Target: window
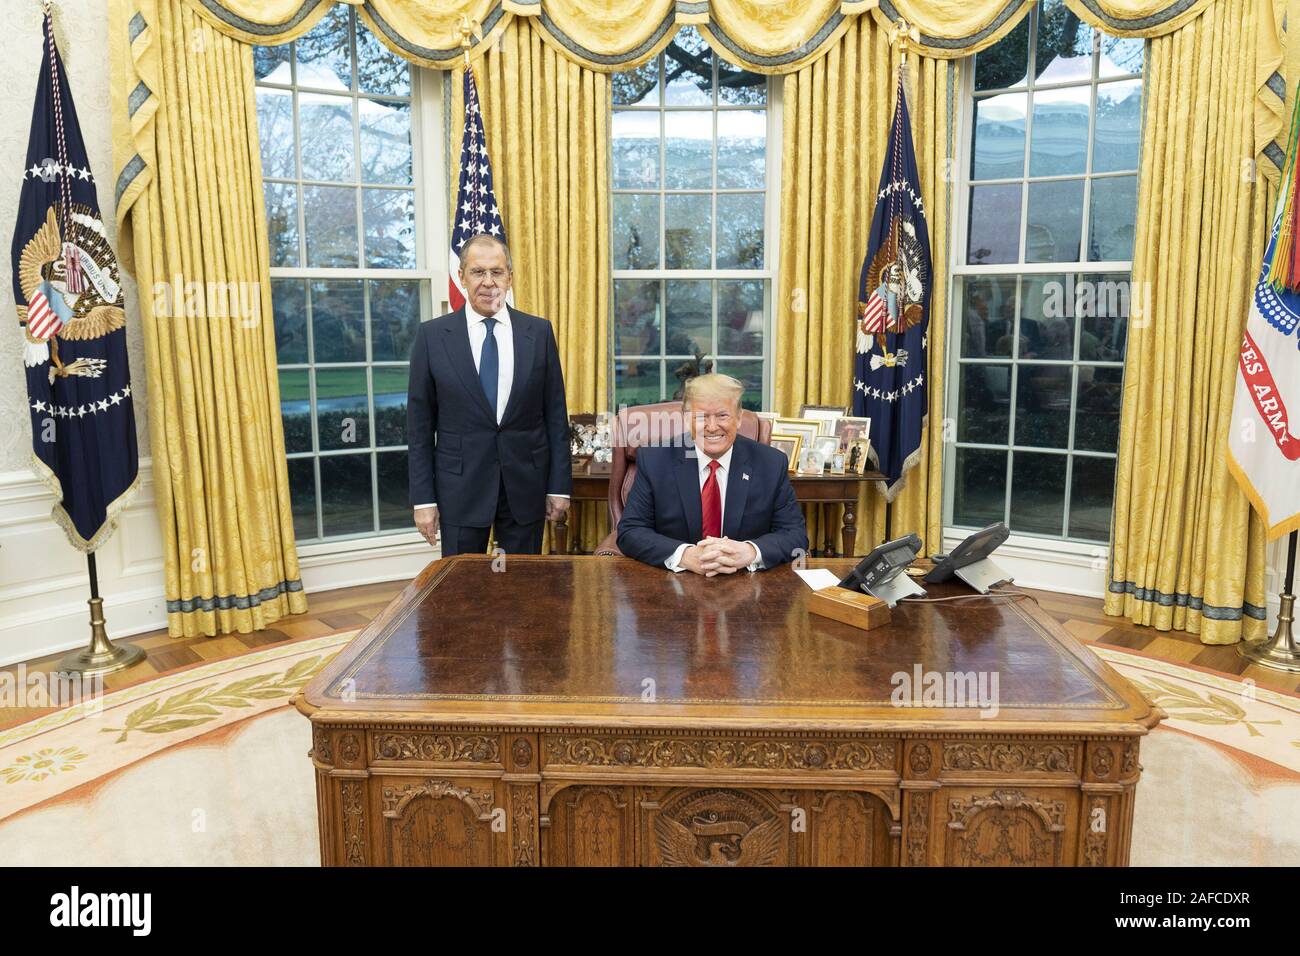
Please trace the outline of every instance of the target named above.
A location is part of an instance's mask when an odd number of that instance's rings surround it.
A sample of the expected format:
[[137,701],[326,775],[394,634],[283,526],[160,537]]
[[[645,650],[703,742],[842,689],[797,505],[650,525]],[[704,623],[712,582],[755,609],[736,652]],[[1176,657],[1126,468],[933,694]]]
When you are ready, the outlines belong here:
[[763,409],[768,391],[772,278],[775,247],[767,224],[775,219],[768,207],[768,183],[774,179],[768,147],[773,119],[766,77],[738,69],[717,57],[694,28],[684,28],[660,56],[636,70],[613,75],[612,158],[613,386],[615,406],[645,404],[671,398],[681,385],[676,372],[699,355],[715,358],[717,370],[745,383],[744,406]]
[[1129,281],[1136,210],[1143,58],[1143,41],[1111,38],[1080,22],[1061,0],[1045,0],[1009,36],[976,57],[966,76],[971,106],[966,126],[953,283],[948,415],[956,423],[955,448],[945,457],[948,525],[973,528],[1004,520],[1015,533],[1105,542],[1109,534],[1128,315],[1133,291]]
[[419,120],[422,75],[377,42],[346,5],[337,6],[310,32],[289,45],[256,48],[254,56],[283,421],[296,537],[299,541],[409,530],[405,418],[409,350],[419,325],[432,309],[430,254],[422,232]]

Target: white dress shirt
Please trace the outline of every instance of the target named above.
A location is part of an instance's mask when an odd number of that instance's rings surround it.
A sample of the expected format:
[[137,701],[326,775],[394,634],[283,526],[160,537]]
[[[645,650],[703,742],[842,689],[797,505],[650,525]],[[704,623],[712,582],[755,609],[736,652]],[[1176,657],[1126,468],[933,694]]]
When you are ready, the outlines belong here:
[[[734,445],[717,459],[720,467],[716,471],[716,477],[720,498],[720,528],[725,526],[726,491],[732,454]],[[710,473],[709,463],[714,460],[702,452],[696,451],[699,482],[701,493]],[[684,553],[692,544],[681,544],[665,562],[665,566],[676,573],[684,570],[680,563]],[[756,571],[764,568],[761,552],[753,541],[745,541],[754,547],[757,558],[746,568],[750,571]]]
[[[514,377],[513,331],[508,307],[503,304],[501,308],[493,317],[496,321],[492,329],[498,352],[498,374],[496,412],[496,422],[500,424],[509,399]],[[467,300],[465,307],[465,313],[472,356],[476,372],[480,369],[482,352],[487,333],[485,318],[477,312]],[[414,506],[416,510],[436,506],[433,502]],[[553,495],[552,497],[571,497],[567,495]]]

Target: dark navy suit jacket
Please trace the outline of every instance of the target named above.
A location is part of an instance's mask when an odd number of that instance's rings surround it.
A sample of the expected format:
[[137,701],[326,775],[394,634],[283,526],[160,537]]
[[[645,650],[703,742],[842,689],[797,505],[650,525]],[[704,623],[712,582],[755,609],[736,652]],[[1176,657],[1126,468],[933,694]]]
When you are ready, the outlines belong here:
[[410,505],[437,503],[444,524],[485,528],[493,523],[502,481],[513,519],[521,524],[543,520],[547,494],[572,494],[571,461],[566,398],[556,339],[549,321],[510,308],[515,363],[513,383],[500,426],[486,398],[473,360],[464,308],[422,324],[411,352],[407,415]]
[[[645,447],[637,451],[637,473],[618,526],[617,545],[625,555],[660,567],[682,543],[695,544],[703,537],[699,465],[694,448],[674,447]],[[808,544],[805,522],[788,477],[788,461],[784,453],[738,434],[733,447],[723,512],[723,535],[734,540],[753,541],[761,552],[764,566],[769,569],[792,559],[796,550],[806,551]]]

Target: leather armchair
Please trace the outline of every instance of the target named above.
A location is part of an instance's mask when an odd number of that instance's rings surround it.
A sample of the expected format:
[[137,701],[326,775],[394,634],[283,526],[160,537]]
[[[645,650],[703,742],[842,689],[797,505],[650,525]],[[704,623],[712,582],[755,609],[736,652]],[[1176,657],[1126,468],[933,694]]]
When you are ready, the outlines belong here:
[[[621,408],[613,423],[611,436],[613,451],[608,497],[611,531],[596,549],[595,555],[622,556],[617,546],[617,527],[637,473],[636,455],[639,447],[672,444],[675,437],[687,433],[687,424],[680,400]],[[742,410],[738,433],[763,444],[770,443],[772,420],[761,418],[752,411]]]

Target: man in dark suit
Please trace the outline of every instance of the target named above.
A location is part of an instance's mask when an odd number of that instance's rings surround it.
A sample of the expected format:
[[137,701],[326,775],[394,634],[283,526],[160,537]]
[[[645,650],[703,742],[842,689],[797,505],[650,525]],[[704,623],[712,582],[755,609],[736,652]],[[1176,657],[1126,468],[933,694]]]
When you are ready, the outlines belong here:
[[495,526],[497,544],[507,553],[540,553],[544,520],[557,520],[567,511],[571,490],[570,448],[565,390],[555,337],[550,322],[511,308],[505,300],[514,276],[507,246],[489,235],[470,238],[461,250],[459,275],[466,294],[466,306],[421,325],[411,352],[407,413],[410,500],[417,528],[432,545],[441,526],[443,556],[486,552],[491,526]]
[[713,374],[696,377],[687,383],[683,405],[694,447],[643,447],[637,453],[637,474],[618,527],[617,545],[624,554],[650,564],[710,576],[771,568],[808,549],[805,521],[788,478],[788,462],[783,452],[739,435],[743,384],[729,376]]

